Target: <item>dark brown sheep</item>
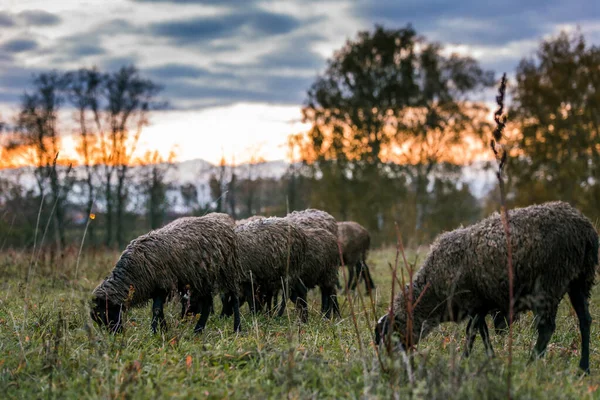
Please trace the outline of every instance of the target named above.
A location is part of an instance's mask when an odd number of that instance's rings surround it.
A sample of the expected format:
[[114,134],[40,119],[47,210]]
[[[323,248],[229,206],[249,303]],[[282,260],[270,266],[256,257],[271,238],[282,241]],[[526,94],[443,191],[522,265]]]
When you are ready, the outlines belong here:
[[376,287],[371,276],[369,268],[366,262],[367,257],[370,246],[370,234],[363,226],[353,221],[342,221],[337,223],[339,240],[342,251],[344,265],[348,266],[348,288],[354,291],[361,278],[365,281],[365,288],[368,292]]
[[[375,341],[380,344],[388,332],[395,331],[400,335],[403,347],[417,342],[439,324],[446,321],[459,322],[468,317],[466,355],[470,352],[477,330],[482,336],[488,355],[493,356],[485,317],[490,311],[497,310],[508,316],[509,298],[506,239],[500,215],[496,213],[476,224],[440,235],[433,244],[421,268],[415,276],[413,287],[413,299],[420,298],[413,311],[413,331],[408,333],[405,297],[408,287],[394,298],[393,329],[387,313],[380,319],[375,330]],[[532,310],[536,318],[538,337],[531,359],[544,355],[555,328],[555,321],[558,305],[567,292],[578,317],[581,335],[581,351],[580,368],[589,373],[589,348],[591,319],[588,304],[598,262],[598,234],[589,219],[566,202],[551,202],[510,210],[509,215],[514,272],[514,314]]]
[[[327,318],[330,318],[333,310],[339,317],[339,308],[336,295],[336,286],[338,279],[339,253],[337,241],[337,237],[327,230],[318,228],[316,229],[304,229],[307,239],[307,249],[306,258],[298,278],[290,286],[290,299],[300,308],[302,320],[307,321],[307,291],[318,286],[321,291],[322,305],[321,309]],[[280,317],[284,313],[286,301],[285,297],[282,297],[281,306],[279,312]]]
[[114,268],[107,278],[94,289],[91,317],[98,323],[106,325],[114,332],[122,330],[121,311],[129,307],[143,306],[149,299],[153,301],[152,331],[156,332],[157,327],[166,328],[163,309],[164,303],[175,292],[185,293],[188,286],[190,294],[201,304],[201,316],[195,328],[195,332],[201,332],[205,326],[214,294],[223,291],[232,297],[235,332],[240,330],[239,301],[241,271],[237,254],[236,239],[232,223],[222,214],[213,213],[202,217],[188,217],[180,218],[161,228],[150,232],[133,240],[121,255]]
[[[298,276],[305,261],[305,256],[307,249],[307,237],[302,231],[285,219],[273,217],[251,221],[236,227],[235,231],[238,247],[240,264],[244,273],[241,283],[244,295],[244,300],[248,302],[252,311],[265,306],[270,310],[274,293],[287,282],[293,282]],[[223,315],[231,315],[230,299],[224,299]]]

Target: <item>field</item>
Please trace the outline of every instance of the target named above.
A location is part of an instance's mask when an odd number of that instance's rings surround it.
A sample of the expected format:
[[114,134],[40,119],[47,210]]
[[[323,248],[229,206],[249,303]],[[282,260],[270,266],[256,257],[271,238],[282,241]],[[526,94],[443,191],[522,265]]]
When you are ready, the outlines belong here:
[[[350,296],[339,294],[343,318],[332,322],[321,319],[318,292],[311,294],[309,324],[303,325],[297,321],[293,306],[288,308],[288,316],[281,318],[253,317],[245,305],[242,311],[243,333],[234,335],[232,320],[212,315],[204,333],[199,336],[193,334],[193,321],[179,321],[179,302],[170,302],[166,310],[169,329],[167,333],[152,335],[150,331],[150,306],[131,310],[126,316],[126,330],[123,335],[113,336],[100,329],[90,320],[87,302],[90,292],[112,267],[119,253],[83,253],[77,263],[77,250],[72,251],[62,263],[37,261],[31,253],[5,252],[0,256],[0,391],[3,398],[110,398],[386,398],[443,399],[466,398],[491,399],[507,397],[507,336],[491,335],[497,358],[487,360],[480,337],[470,359],[461,359],[465,324],[444,324],[419,344],[413,360],[413,380],[409,380],[401,358],[391,361],[384,357],[384,372],[371,342],[374,323],[389,306],[392,267],[396,256],[394,248],[371,251],[369,262],[377,286],[374,309],[362,285],[359,292]],[[600,356],[599,352],[600,288],[595,288],[591,308],[594,323],[592,327],[591,376],[582,378],[578,370],[580,339],[577,320],[567,299],[563,299],[557,320],[557,328],[544,359],[528,365],[528,358],[535,339],[530,313],[515,324],[512,390],[513,399],[585,399],[600,398]],[[417,251],[408,251],[409,262],[417,258]]]

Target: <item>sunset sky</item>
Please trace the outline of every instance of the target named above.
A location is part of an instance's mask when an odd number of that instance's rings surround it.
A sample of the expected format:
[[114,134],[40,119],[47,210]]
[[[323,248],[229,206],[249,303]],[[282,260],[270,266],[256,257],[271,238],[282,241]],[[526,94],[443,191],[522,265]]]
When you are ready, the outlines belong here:
[[[19,97],[28,86],[31,74],[52,68],[63,70],[96,65],[103,70],[109,71],[134,62],[147,76],[166,87],[161,96],[170,103],[172,110],[155,113],[142,139],[141,150],[156,148],[165,154],[174,148],[180,160],[200,158],[217,163],[223,154],[228,161],[245,162],[252,148],[266,159],[283,159],[287,150],[283,145],[288,134],[307,129],[300,121],[300,110],[306,91],[333,52],[358,31],[380,23],[387,27],[401,27],[411,22],[418,33],[445,44],[450,49],[475,56],[486,67],[501,72],[513,73],[519,59],[532,54],[543,36],[579,26],[590,43],[600,44],[600,8],[596,0],[506,1],[489,3],[480,1],[400,0],[264,1],[243,0],[0,0],[0,116],[8,120],[18,109]],[[494,100],[490,93],[484,100]]]

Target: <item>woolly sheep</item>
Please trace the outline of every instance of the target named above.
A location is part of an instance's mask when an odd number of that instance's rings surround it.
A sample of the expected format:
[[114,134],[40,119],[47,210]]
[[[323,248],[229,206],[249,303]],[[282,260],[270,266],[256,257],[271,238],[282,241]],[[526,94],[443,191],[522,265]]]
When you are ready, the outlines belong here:
[[[238,246],[240,264],[244,273],[241,283],[244,295],[244,301],[248,301],[251,310],[256,312],[256,306],[261,309],[265,303],[270,311],[273,294],[285,283],[287,277],[291,283],[297,278],[305,259],[307,248],[307,241],[306,236],[302,231],[285,219],[276,217],[259,219],[236,226],[235,233]],[[231,315],[230,299],[225,299],[223,309],[223,315]]]
[[[321,291],[322,312],[330,319],[332,310],[339,316],[339,307],[336,295],[336,288],[338,272],[339,256],[337,237],[326,229],[303,229],[307,239],[307,249],[306,258],[298,278],[290,284],[290,299],[300,307],[303,322],[307,320],[307,291],[318,286]],[[280,317],[284,313],[286,301],[285,295],[283,296],[279,313]]]
[[[581,338],[580,368],[589,374],[589,348],[591,319],[588,303],[598,262],[598,235],[589,219],[565,202],[550,202],[509,211],[514,273],[514,310],[516,314],[529,310],[533,311],[537,321],[538,338],[531,359],[543,356],[554,331],[557,308],[566,292],[579,319]],[[508,316],[509,298],[506,240],[500,214],[496,213],[474,225],[442,234],[433,244],[422,267],[415,276],[413,287],[413,299],[420,298],[413,312],[412,342],[416,343],[441,322],[451,321],[458,322],[468,317],[466,355],[470,352],[477,330],[482,336],[488,355],[493,356],[485,316],[492,310],[498,310]],[[380,345],[387,332],[394,331],[399,334],[403,347],[411,344],[406,336],[407,320],[405,297],[408,291],[408,286],[403,293],[399,293],[394,300],[394,325],[391,331],[388,315],[382,316],[375,329],[375,340]]]
[[371,276],[368,265],[366,263],[367,254],[370,247],[370,234],[363,226],[353,221],[342,221],[337,223],[339,240],[342,251],[344,265],[348,267],[349,276],[348,277],[348,288],[354,291],[360,279],[364,279],[365,284],[365,288],[368,292],[376,287]]
[[[234,331],[240,331],[239,305],[238,301],[240,274],[233,224],[222,214],[213,213],[202,217],[186,217],[180,218],[159,229],[150,232],[131,241],[122,254],[108,277],[94,289],[91,316],[98,324],[107,326],[111,331],[116,332],[122,330],[121,310],[131,307],[143,306],[151,298],[153,302],[152,330],[156,332],[157,326],[166,327],[163,309],[164,303],[176,291],[184,293],[187,285],[192,296],[196,297],[201,305],[201,316],[195,328],[195,332],[201,332],[205,326],[212,302],[212,297],[215,292],[222,291],[231,295],[234,318]],[[130,286],[134,289],[130,293]]]

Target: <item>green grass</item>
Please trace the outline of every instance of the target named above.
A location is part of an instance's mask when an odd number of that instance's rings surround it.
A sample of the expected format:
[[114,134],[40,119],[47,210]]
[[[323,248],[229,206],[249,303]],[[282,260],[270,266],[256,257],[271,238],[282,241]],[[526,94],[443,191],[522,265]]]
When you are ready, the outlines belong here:
[[[320,308],[318,292],[311,293],[309,324],[299,324],[292,306],[286,318],[252,317],[245,306],[242,311],[243,333],[234,335],[232,320],[212,315],[203,335],[193,335],[193,321],[179,322],[179,302],[169,302],[166,312],[169,329],[166,334],[150,334],[150,306],[134,309],[126,315],[126,330],[123,335],[111,336],[91,322],[86,302],[92,289],[110,270],[118,254],[84,254],[77,269],[75,252],[68,255],[63,263],[39,263],[33,269],[28,287],[27,280],[31,254],[5,252],[0,257],[0,395],[4,398],[294,398],[410,398],[438,399],[471,398],[486,399],[506,398],[507,337],[491,334],[497,358],[486,359],[480,337],[471,357],[465,361],[460,358],[466,324],[444,324],[419,344],[413,360],[414,381],[410,382],[401,359],[383,361],[392,367],[383,373],[371,342],[374,323],[386,310],[389,304],[391,281],[390,264],[394,264],[395,250],[372,251],[369,262],[377,285],[375,316],[369,299],[352,296],[359,339],[346,295],[340,294],[343,318],[330,322],[321,319],[317,312]],[[527,366],[527,360],[535,339],[530,313],[515,324],[512,398],[575,399],[600,398],[600,357],[598,353],[599,331],[597,322],[592,325],[591,377],[581,377],[578,368],[580,338],[577,321],[568,301],[563,299],[557,321],[557,328],[545,358]],[[595,288],[591,308],[594,321],[600,321],[600,289]],[[409,260],[415,260],[416,252],[409,252]]]

